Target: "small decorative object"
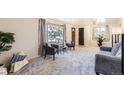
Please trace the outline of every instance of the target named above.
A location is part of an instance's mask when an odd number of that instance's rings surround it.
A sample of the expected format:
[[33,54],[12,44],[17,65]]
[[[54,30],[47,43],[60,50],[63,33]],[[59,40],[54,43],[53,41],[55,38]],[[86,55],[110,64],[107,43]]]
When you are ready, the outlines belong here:
[[0,54],[5,51],[9,51],[12,47],[12,45],[15,41],[14,37],[14,33],[6,32],[0,31]]
[[73,27],[72,26],[72,31],[76,32],[75,31],[75,28]]
[[105,39],[103,36],[104,35],[98,35],[97,39],[97,43],[99,47],[103,45],[102,44]]

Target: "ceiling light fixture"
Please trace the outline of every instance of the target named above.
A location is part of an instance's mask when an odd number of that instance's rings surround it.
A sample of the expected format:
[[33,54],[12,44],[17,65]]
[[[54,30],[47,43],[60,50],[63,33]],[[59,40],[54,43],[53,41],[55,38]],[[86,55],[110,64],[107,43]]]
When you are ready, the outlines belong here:
[[104,18],[99,18],[95,21],[98,23],[105,23],[106,19]]

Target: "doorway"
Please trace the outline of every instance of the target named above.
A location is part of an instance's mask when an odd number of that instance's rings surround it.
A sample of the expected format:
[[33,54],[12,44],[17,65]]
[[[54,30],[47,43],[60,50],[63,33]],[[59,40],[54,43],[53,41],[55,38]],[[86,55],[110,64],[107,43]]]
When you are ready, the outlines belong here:
[[71,29],[72,37],[72,43],[73,41],[75,45],[75,28],[73,28]]
[[84,28],[79,28],[79,45],[84,45]]

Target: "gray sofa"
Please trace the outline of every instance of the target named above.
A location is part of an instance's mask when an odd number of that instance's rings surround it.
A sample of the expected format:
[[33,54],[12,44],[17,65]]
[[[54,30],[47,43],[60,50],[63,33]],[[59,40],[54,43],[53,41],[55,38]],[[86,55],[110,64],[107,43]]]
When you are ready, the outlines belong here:
[[97,75],[101,74],[108,75],[120,75],[121,73],[121,43],[117,43],[119,44],[116,44],[112,47],[100,47],[100,52],[99,53],[95,55],[95,70]]

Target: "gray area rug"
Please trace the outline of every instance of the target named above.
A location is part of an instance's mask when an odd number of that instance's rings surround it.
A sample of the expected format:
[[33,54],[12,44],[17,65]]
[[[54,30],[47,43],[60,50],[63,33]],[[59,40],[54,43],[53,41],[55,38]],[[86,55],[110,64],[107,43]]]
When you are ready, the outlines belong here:
[[46,59],[40,58],[33,59],[30,63],[23,67],[20,71],[13,73],[15,75],[95,75],[95,70],[94,72],[95,64],[95,54],[96,54],[98,50],[97,48],[85,47],[77,47],[76,50],[69,50],[63,54],[64,53],[62,53],[58,55],[56,55],[56,57],[55,61],[53,61],[51,56],[47,56]]

